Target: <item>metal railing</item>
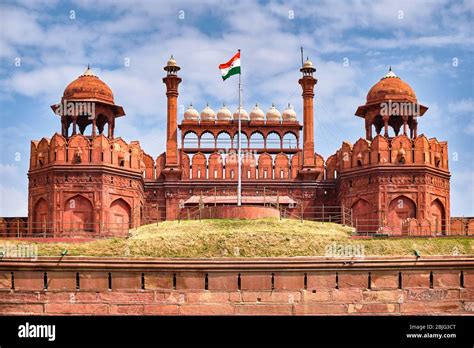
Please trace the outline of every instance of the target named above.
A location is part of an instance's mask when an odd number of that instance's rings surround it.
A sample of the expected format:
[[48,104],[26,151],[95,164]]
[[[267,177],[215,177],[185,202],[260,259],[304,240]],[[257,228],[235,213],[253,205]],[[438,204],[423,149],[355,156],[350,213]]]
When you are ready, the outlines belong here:
[[[255,139],[251,138],[249,142],[245,136],[242,140],[242,148],[269,149],[297,149],[299,148],[297,139],[283,139],[281,142],[280,139],[274,139],[268,138],[265,143],[262,139]],[[237,148],[237,139],[231,142],[230,138],[226,139],[211,139],[203,138],[198,142],[197,138],[188,139],[186,137],[182,143],[184,149],[201,147],[202,148]]]
[[372,218],[371,219],[367,218],[354,217],[353,224],[357,235],[364,236],[389,236],[391,237],[434,236],[438,237],[443,236],[457,235],[451,229],[451,225],[435,221],[431,221],[427,219],[423,219],[419,220],[414,218],[409,218],[401,220],[392,220]]
[[[243,204],[247,206],[265,206],[278,209],[280,213],[280,218],[297,219],[302,222],[309,221],[329,222],[354,227],[354,235],[370,237],[439,236],[474,236],[474,218],[453,218],[447,222],[443,220],[413,219],[395,220],[354,216],[353,211],[345,206],[333,205],[307,205],[302,197],[292,197],[292,203],[281,204],[279,192],[266,188],[257,190],[243,189],[243,197],[251,197],[257,194],[261,197],[273,197],[267,201],[263,198],[263,203]],[[158,223],[167,219],[168,207],[160,200],[154,203],[149,199],[146,207],[141,208],[132,218],[130,222],[89,222],[92,217],[91,212],[83,212],[86,218],[71,217],[76,221],[65,220],[59,221],[29,221],[25,218],[0,218],[0,238],[46,238],[73,237],[96,238],[115,236],[127,236],[130,228],[150,224]],[[209,217],[208,208],[219,206],[231,206],[236,204],[222,204],[208,199],[205,205],[202,199],[198,203],[186,204],[182,200],[177,208],[175,218],[179,220],[194,220]],[[217,187],[201,191],[195,193],[201,197],[218,197]],[[236,194],[235,187],[224,187],[226,194]],[[224,194],[220,186],[220,195]]]
[[352,226],[352,221],[351,210],[343,206],[335,205],[311,205],[297,204],[295,208],[289,210],[288,207],[282,207],[282,213],[283,217],[290,218],[300,219],[301,221],[306,220],[312,221],[327,222],[337,223],[343,225]]
[[53,221],[30,221],[27,223],[19,224],[16,226],[7,226],[7,228],[0,228],[0,238],[50,238],[77,237],[92,238],[116,236],[126,236],[131,226],[130,222],[119,223],[93,222],[85,222],[77,221],[73,222]]
[[[316,206],[299,208],[298,204],[294,205],[294,208],[290,208],[288,204],[281,204],[277,202],[269,202],[265,204],[243,204],[246,206],[264,206],[271,207],[280,211],[280,218],[285,219],[296,219],[302,221],[313,221],[335,223],[343,225],[352,226],[350,210],[342,206]],[[180,208],[179,217],[180,220],[195,220],[203,218],[204,212],[208,212],[208,208],[215,207],[215,204],[196,204],[198,205],[189,206]],[[232,204],[217,204],[217,206],[227,206]]]
[[[198,203],[186,206],[183,202],[178,204],[178,220],[193,220],[202,218],[203,211],[209,207],[227,205],[236,205],[234,204],[222,204],[217,202],[218,191],[216,187],[210,189],[198,192],[200,199]],[[279,210],[282,207],[279,201],[279,193],[264,187],[260,190],[258,190],[260,193],[259,197],[262,197],[263,201],[262,204],[244,204],[248,206],[252,205],[257,206],[263,206],[272,207]],[[235,192],[235,197],[237,194],[237,189],[233,186],[223,188],[219,186],[219,193],[224,189],[227,194]],[[242,192],[242,197],[255,197],[255,190],[243,189]],[[210,198],[211,202],[204,203],[204,198]],[[272,198],[276,196],[276,200]],[[214,201],[211,200],[214,196]]]
[[166,220],[166,208],[167,208],[166,204],[154,203],[150,200],[146,202],[147,206],[143,207],[141,211],[139,219],[140,223],[139,225],[157,224],[162,221]]
[[[336,223],[351,226],[353,225],[351,210],[343,206],[337,205],[316,205],[312,206],[301,204],[302,198],[291,197],[291,203],[281,201],[282,196],[280,192],[263,187],[259,189],[257,194],[255,189],[243,189],[242,193],[242,197],[253,197],[257,196],[261,198],[262,203],[243,204],[246,206],[265,206],[274,208],[280,210],[280,218],[290,218],[294,219]],[[217,188],[214,188],[199,192],[200,198],[198,203],[188,204],[180,203],[178,206],[178,220],[190,220],[201,219],[204,211],[209,207],[234,205],[236,204],[224,204],[218,203],[217,198],[219,196]],[[225,188],[227,194],[234,191],[236,196],[237,192],[235,187]],[[204,203],[204,198],[208,198],[206,203]],[[220,193],[223,188],[219,188]],[[214,202],[211,201],[214,196]]]

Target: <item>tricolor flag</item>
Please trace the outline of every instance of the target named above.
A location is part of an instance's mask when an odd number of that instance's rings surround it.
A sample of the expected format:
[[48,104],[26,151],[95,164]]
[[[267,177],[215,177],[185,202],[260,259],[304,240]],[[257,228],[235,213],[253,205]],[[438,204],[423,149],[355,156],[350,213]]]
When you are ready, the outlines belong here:
[[221,71],[223,80],[225,80],[231,76],[233,75],[240,74],[241,70],[240,65],[240,51],[234,55],[227,63],[221,64],[220,63],[219,68]]

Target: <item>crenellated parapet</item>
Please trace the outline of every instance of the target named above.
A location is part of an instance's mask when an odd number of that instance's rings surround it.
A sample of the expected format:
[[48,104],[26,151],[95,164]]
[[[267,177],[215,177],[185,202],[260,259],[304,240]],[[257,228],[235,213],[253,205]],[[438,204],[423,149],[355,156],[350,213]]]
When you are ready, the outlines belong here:
[[[289,154],[282,152],[275,154],[265,152],[261,153],[245,152],[242,156],[242,180],[288,180],[295,181],[299,180],[298,171],[301,168],[300,163],[301,152],[294,154]],[[181,170],[183,174],[181,180],[237,180],[237,172],[238,168],[236,151],[232,151],[228,153],[215,152],[208,154],[200,152],[190,155],[181,150]],[[325,164],[324,159],[320,154],[315,154],[315,163],[320,173],[317,179],[319,181],[324,180],[325,176]]]
[[47,138],[43,138],[39,141],[31,141],[30,171],[32,171],[54,165],[75,165],[79,166],[92,165],[103,165],[120,168],[137,172],[146,172],[146,165],[149,161],[150,156],[144,153],[138,141],[126,142],[121,138],[110,139],[103,135],[100,135],[92,138],[79,134],[74,135],[68,139],[57,133],[51,139]]
[[392,138],[388,138],[378,135],[371,141],[360,137],[354,145],[345,141],[335,155],[330,156],[326,162],[326,167],[328,168],[327,179],[334,178],[338,175],[333,172],[339,173],[377,166],[416,166],[423,165],[435,168],[444,171],[448,171],[448,154],[447,141],[440,142],[435,138],[427,139],[425,135],[421,135],[412,140],[408,136],[400,135]]

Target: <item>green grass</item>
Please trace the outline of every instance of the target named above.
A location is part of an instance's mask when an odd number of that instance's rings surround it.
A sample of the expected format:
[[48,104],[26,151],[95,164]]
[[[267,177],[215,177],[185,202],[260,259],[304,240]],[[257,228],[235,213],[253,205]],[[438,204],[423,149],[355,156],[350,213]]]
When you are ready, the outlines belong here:
[[[474,239],[462,237],[434,238],[356,239],[350,238],[351,228],[335,224],[308,221],[268,219],[254,220],[215,220],[189,221],[172,221],[143,226],[135,230],[131,230],[131,237],[126,239],[113,238],[81,243],[37,243],[39,256],[59,256],[62,250],[67,249],[70,256],[154,257],[172,258],[177,257],[189,258],[194,257],[256,257],[291,256],[324,256],[328,245],[353,245],[363,246],[364,256],[387,255],[413,255],[413,250],[417,249],[422,256],[434,255],[473,254]],[[17,241],[5,238],[2,243],[7,241],[11,243],[27,243],[24,241]]]

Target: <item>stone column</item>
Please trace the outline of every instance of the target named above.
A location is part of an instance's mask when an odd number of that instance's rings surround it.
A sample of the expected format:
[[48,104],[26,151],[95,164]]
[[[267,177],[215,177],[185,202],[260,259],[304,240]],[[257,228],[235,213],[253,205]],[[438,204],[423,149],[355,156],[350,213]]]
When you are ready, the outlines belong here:
[[75,115],[72,118],[73,127],[72,131],[72,135],[75,135],[77,132],[77,117],[79,116]]
[[388,128],[389,116],[385,116],[383,117],[384,125],[384,136],[387,137],[389,136],[388,132]]
[[407,127],[408,117],[404,116],[403,117],[403,133],[406,137],[407,133]]
[[114,133],[115,119],[114,117],[111,117],[110,121],[108,123],[108,138],[111,139],[114,137]]
[[368,140],[372,140],[372,124],[370,119],[366,115],[365,123],[366,135],[366,139]]
[[67,117],[62,115],[60,115],[61,121],[61,133],[63,137],[67,138],[68,136]]
[[96,135],[96,118],[94,117],[92,121],[92,137],[95,137]]

